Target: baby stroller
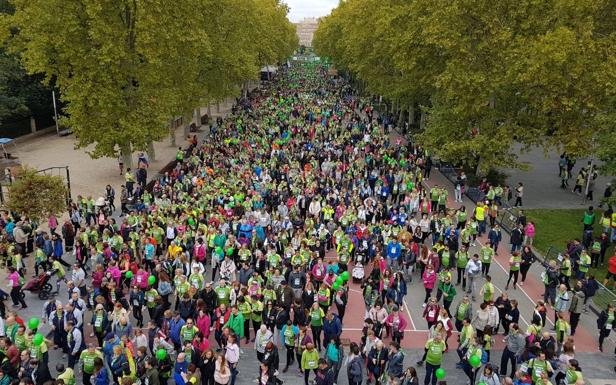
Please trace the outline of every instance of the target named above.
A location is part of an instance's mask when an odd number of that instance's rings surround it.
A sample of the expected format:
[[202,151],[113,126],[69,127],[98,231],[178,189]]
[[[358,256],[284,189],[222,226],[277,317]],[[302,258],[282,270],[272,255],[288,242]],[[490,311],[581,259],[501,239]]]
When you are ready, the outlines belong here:
[[351,273],[352,277],[354,283],[360,283],[363,281],[365,274],[365,267],[364,269],[365,255],[361,252],[357,252],[355,258],[355,263]]
[[49,272],[43,272],[37,277],[25,284],[22,289],[21,294],[22,298],[25,297],[24,289],[33,293],[38,293],[38,299],[45,300],[49,298],[53,288],[51,283],[49,282],[51,275]]

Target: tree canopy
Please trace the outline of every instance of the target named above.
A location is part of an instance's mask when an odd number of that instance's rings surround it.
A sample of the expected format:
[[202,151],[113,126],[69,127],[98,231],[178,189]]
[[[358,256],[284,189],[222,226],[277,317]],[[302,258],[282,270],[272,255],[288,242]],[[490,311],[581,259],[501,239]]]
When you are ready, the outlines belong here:
[[315,34],[314,45],[318,55],[331,57],[338,68],[349,72],[366,86],[368,92],[402,104],[419,106],[426,115],[427,126],[415,139],[445,160],[477,166],[480,159],[482,167],[519,166],[513,144],[520,143],[526,148],[536,145],[549,149],[556,147],[574,156],[598,155],[605,161],[616,158],[614,113],[616,90],[616,8],[610,0],[547,0],[507,0],[496,2],[484,0],[435,1],[431,0],[348,0],[343,2],[328,16],[322,19]]
[[67,208],[67,189],[61,176],[42,174],[31,168],[23,168],[18,173],[15,181],[9,186],[8,195],[9,195],[7,205],[10,210],[38,221],[42,220],[51,214],[58,215],[64,212]]
[[129,0],[106,2],[91,0],[10,0],[15,12],[0,15],[0,39],[4,38],[10,50],[18,55],[27,72],[44,74],[46,81],[54,80],[66,105],[62,122],[76,134],[78,147],[88,147],[92,157],[115,156],[119,148],[125,154],[135,150],[144,150],[154,141],[162,139],[167,133],[170,120],[206,102],[233,95],[243,81],[258,78],[260,66],[273,63],[291,54],[297,45],[294,26],[286,18],[288,9],[277,0],[232,1],[228,0],[186,0],[182,2]]

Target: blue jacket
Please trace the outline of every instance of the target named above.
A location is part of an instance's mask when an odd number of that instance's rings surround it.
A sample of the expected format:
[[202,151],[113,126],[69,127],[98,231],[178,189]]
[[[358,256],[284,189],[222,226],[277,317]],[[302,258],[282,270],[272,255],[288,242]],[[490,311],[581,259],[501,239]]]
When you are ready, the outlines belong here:
[[340,320],[338,316],[334,313],[332,320],[325,318],[323,321],[323,330],[324,334],[327,338],[336,337],[340,337],[342,330],[342,325]]
[[185,322],[181,317],[178,321],[174,318],[172,318],[169,322],[169,331],[170,337],[174,343],[179,344],[181,344],[180,333],[182,326],[184,326]]
[[401,253],[402,247],[401,243],[391,241],[387,246],[387,257],[393,259],[398,259]]
[[94,382],[95,385],[109,385],[109,379],[108,375],[107,370],[104,366],[96,375]]
[[54,241],[54,249],[53,253],[55,257],[60,257],[63,255],[64,251],[62,242],[63,241],[59,238]]
[[114,346],[119,345],[121,341],[120,340],[116,335],[115,338],[111,341],[105,341],[103,345],[103,353],[105,357],[105,361],[107,362],[111,362],[111,359],[113,355],[113,350]]
[[51,240],[45,240],[43,246],[43,250],[47,256],[52,256],[54,249]]

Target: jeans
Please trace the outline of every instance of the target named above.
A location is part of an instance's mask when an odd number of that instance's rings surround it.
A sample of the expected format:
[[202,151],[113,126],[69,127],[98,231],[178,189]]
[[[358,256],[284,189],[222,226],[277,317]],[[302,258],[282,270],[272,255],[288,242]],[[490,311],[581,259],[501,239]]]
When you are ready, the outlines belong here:
[[429,385],[427,384],[431,383],[431,385],[436,385],[437,379],[435,373],[438,368],[440,368],[440,365],[433,365],[429,363],[426,363],[426,372],[424,380],[424,385]]
[[516,369],[516,358],[514,353],[509,350],[510,349],[505,348],[503,351],[501,358],[500,367],[500,375],[505,376],[507,371],[507,366],[510,361],[512,368],[511,369],[510,373],[512,378],[514,378],[514,376]]
[[486,232],[486,223],[485,218],[484,220],[478,221],[479,226],[478,231],[478,235],[480,236],[484,233]]
[[547,303],[549,302],[551,305],[555,305],[556,293],[556,288],[554,287],[547,287],[546,285],[544,295],[544,302]]
[[235,385],[236,378],[238,373],[237,367],[237,363],[233,364],[230,364],[231,377],[230,380],[230,385]]
[[468,289],[467,293],[470,294],[472,299],[476,298],[475,297],[475,283],[476,277],[469,275],[468,278]]

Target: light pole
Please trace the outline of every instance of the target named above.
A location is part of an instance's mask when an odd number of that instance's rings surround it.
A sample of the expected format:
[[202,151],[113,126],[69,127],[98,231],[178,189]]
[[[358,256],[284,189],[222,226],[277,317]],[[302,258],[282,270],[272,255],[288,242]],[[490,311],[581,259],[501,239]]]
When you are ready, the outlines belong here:
[[53,89],[52,91],[52,96],[54,112],[54,118],[56,127],[57,135],[60,136],[58,120],[57,108],[56,103],[55,91]]

